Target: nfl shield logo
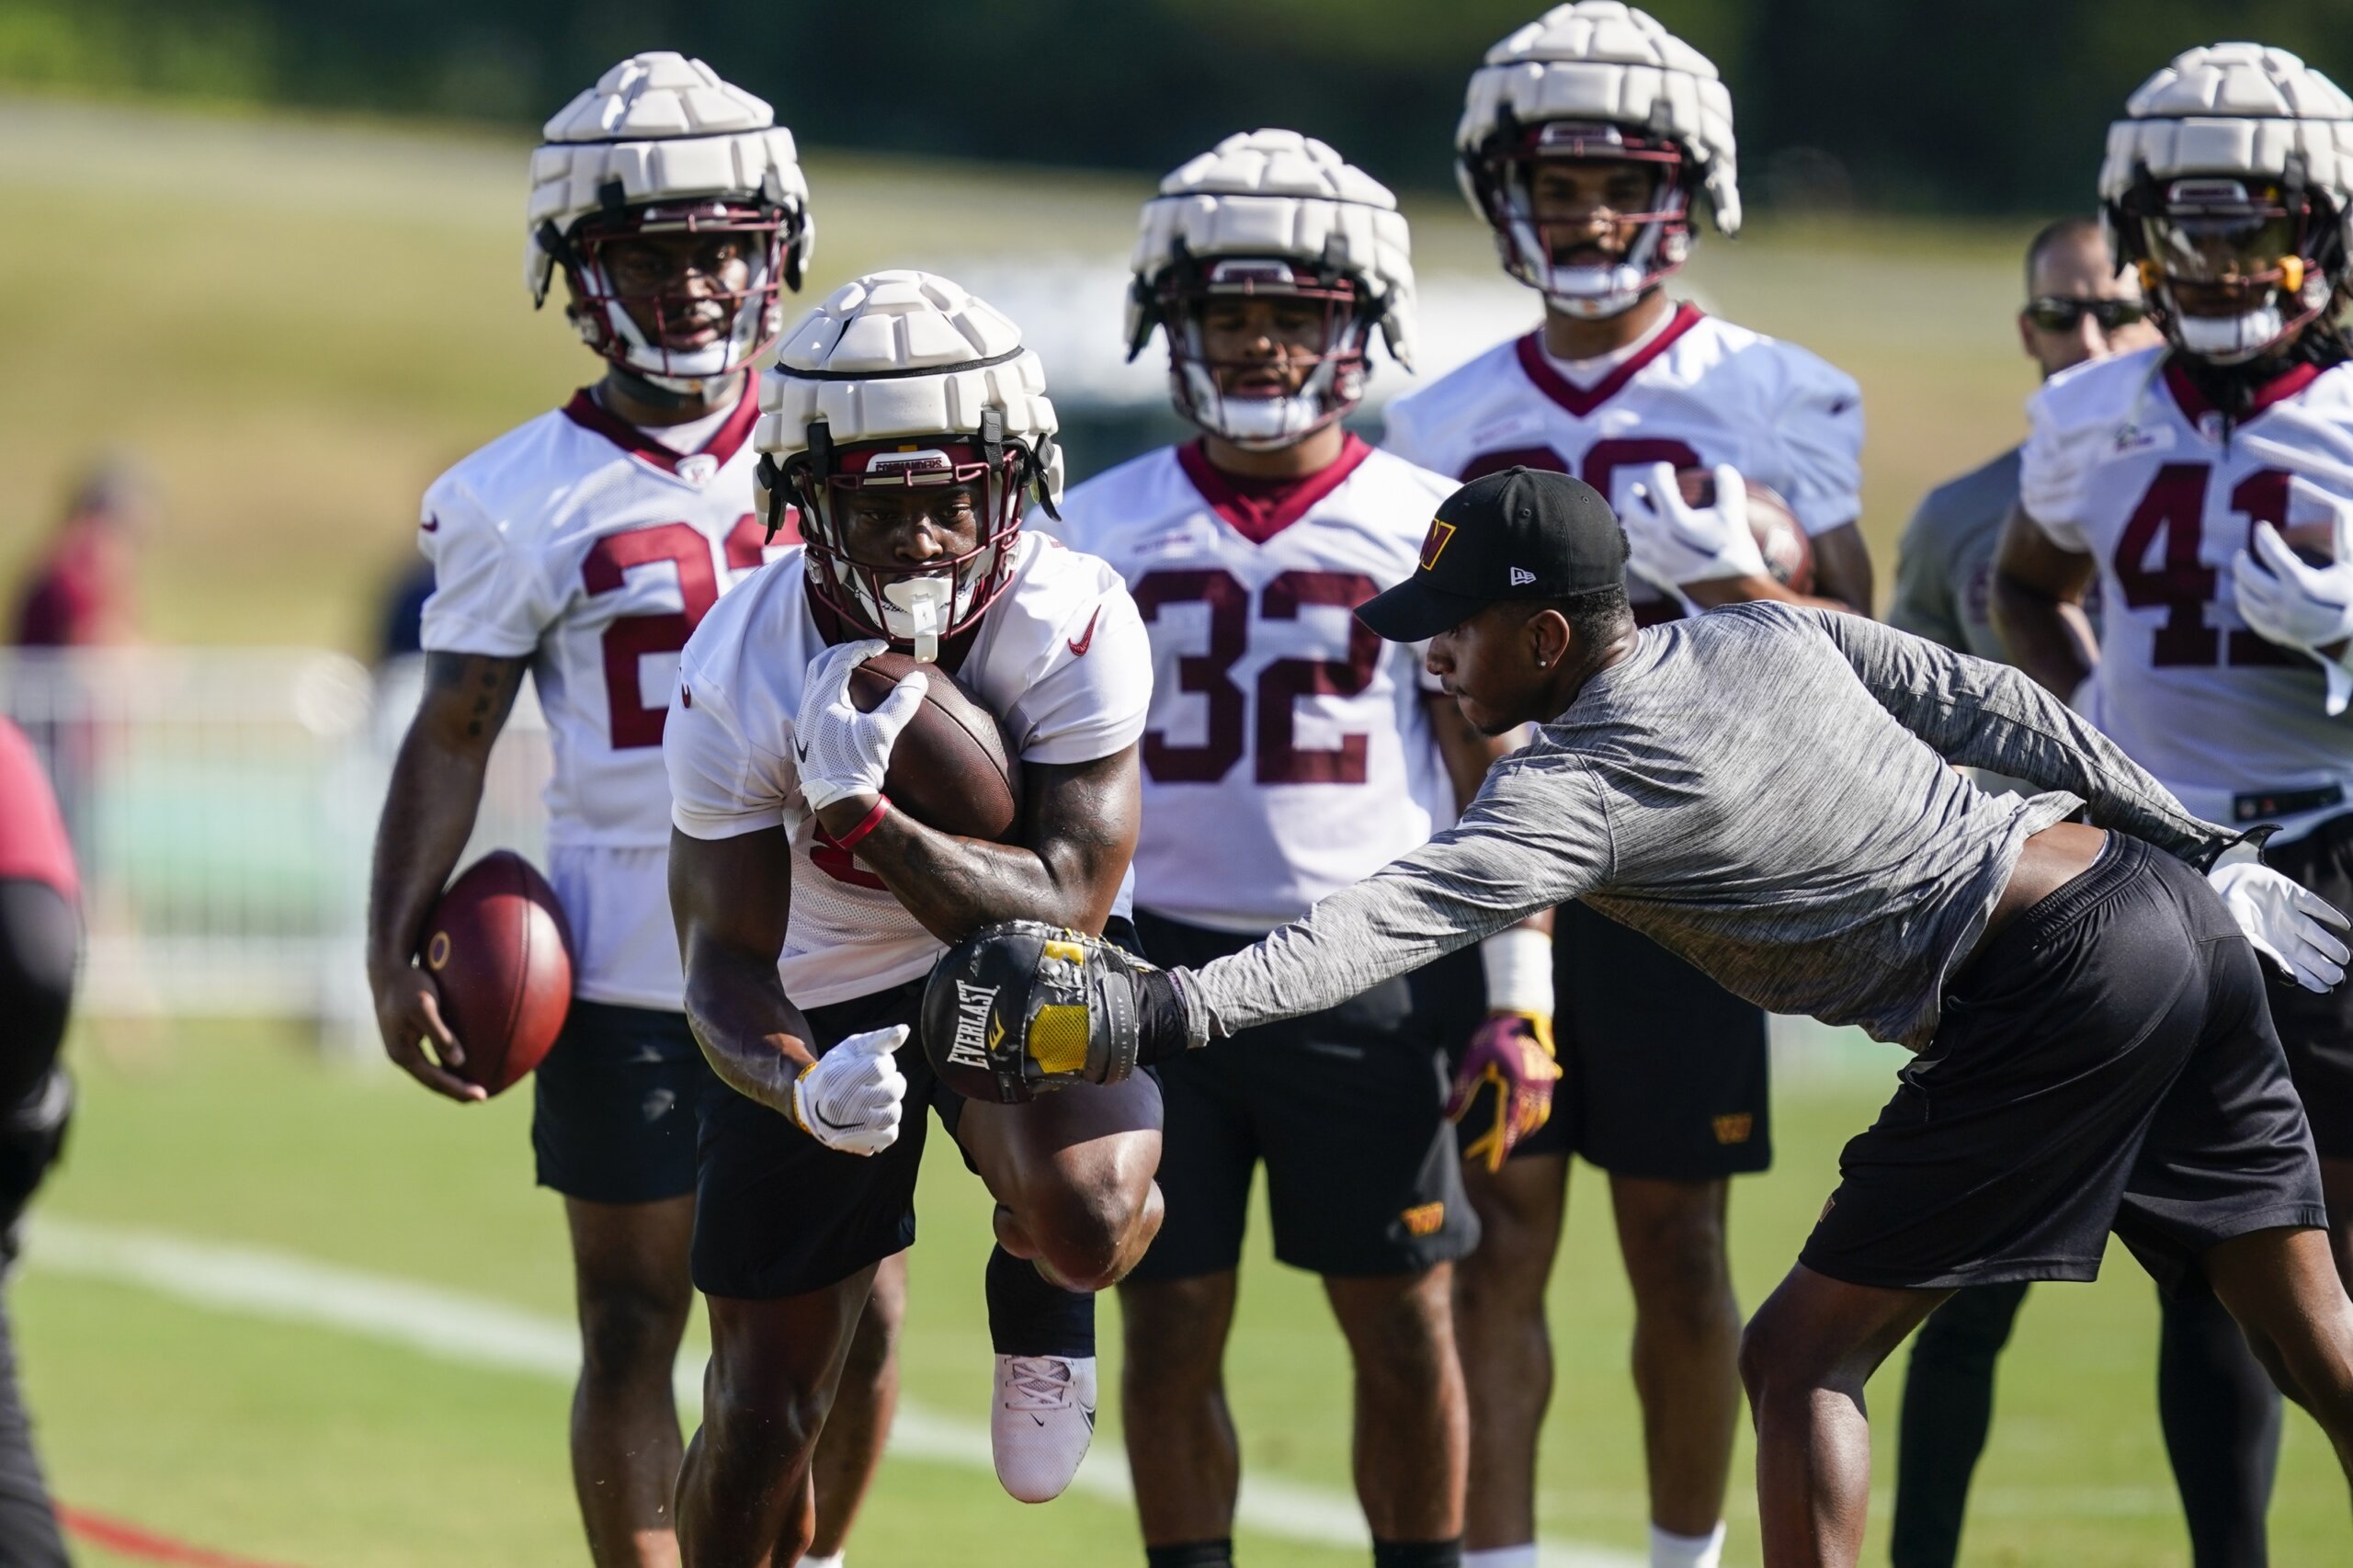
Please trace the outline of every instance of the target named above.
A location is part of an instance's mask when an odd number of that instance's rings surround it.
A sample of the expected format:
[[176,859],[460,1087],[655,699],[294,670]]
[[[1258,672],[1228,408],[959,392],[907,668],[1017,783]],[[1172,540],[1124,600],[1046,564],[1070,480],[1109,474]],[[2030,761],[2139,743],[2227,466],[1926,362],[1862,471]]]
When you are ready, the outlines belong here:
[[697,488],[704,487],[715,476],[720,465],[717,458],[708,453],[696,453],[680,458],[676,464],[676,471],[680,478]]

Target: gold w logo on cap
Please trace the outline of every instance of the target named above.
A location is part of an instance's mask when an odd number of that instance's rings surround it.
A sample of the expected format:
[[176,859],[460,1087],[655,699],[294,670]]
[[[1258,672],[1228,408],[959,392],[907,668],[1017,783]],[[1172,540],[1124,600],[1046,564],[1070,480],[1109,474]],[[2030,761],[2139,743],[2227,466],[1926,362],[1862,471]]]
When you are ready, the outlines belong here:
[[1419,563],[1422,571],[1433,570],[1447,546],[1458,530],[1456,526],[1440,519],[1434,519],[1421,549]]

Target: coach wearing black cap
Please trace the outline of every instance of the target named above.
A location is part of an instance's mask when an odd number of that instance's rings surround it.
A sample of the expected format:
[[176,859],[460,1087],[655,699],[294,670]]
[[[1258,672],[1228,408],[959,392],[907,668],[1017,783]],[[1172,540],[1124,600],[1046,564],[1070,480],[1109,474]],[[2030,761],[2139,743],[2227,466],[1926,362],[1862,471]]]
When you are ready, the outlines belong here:
[[1628,539],[1608,504],[1592,486],[1557,473],[1516,467],[1466,483],[1441,505],[1425,541],[1419,567],[1410,578],[1360,606],[1358,618],[1386,641],[1432,642],[1430,666],[1473,726],[1491,735],[1509,731],[1530,714],[1554,714],[1566,708],[1588,676],[1631,647],[1636,632],[1625,588]]
[[[1749,1324],[1741,1357],[1757,1430],[1757,1481],[1766,1563],[1855,1563],[1871,1474],[1861,1391],[1877,1364],[1954,1288],[2014,1279],[2094,1279],[2111,1229],[2164,1285],[2201,1273],[2260,1349],[2267,1370],[2320,1422],[2353,1476],[2353,1307],[2336,1278],[2312,1137],[2268,1014],[2258,954],[2316,992],[2343,980],[2345,916],[2256,860],[2247,835],[2199,819],[2081,718],[2021,675],[1849,615],[1770,603],[1743,604],[1637,631],[1603,564],[1624,547],[1595,494],[1569,478],[1529,472],[1473,484],[1443,506],[1422,571],[1365,608],[1370,624],[1432,634],[1427,661],[1483,729],[1539,722],[1537,738],[1496,765],[1456,825],[1252,946],[1195,970],[1155,970],[1103,942],[1055,934],[1063,957],[1020,959],[1022,933],[980,932],[941,959],[931,994],[987,975],[993,1047],[1051,1080],[1029,1028],[1042,997],[1070,995],[1068,948],[1079,949],[1093,1078],[1162,1060],[1253,1026],[1325,1008],[1545,909],[1575,899],[1658,941],[1756,1005],[1862,1029],[1915,1052],[1884,1113],[1843,1151],[1841,1180],[1790,1273]],[[2042,794],[1992,796],[1959,777],[1954,762],[2029,779]]]

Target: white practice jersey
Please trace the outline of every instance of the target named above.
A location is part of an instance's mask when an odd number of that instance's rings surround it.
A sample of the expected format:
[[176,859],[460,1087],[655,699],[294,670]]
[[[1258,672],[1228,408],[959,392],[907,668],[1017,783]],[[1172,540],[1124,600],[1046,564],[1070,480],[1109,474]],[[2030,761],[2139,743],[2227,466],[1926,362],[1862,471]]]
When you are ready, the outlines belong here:
[[[820,612],[806,589],[804,553],[796,550],[724,600],[696,632],[684,655],[681,696],[664,741],[675,826],[693,837],[717,840],[780,825],[788,830],[791,853],[791,909],[780,974],[787,994],[802,1008],[856,998],[921,976],[944,949],[872,873],[825,838],[801,794],[791,743],[808,667],[827,645]],[[1017,542],[1012,581],[983,615],[954,676],[1003,721],[1023,762],[1071,766],[1102,759],[1133,744],[1143,731],[1151,695],[1151,652],[1137,610],[1110,566],[1027,532]],[[1124,885],[1115,914],[1130,914],[1130,893]]]
[[2271,521],[2298,543],[2343,550],[2342,529],[2304,525],[2353,500],[2353,366],[2295,369],[2258,396],[2259,410],[2225,435],[2221,418],[2160,347],[2084,365],[2051,380],[2029,403],[2030,434],[2021,461],[2020,506],[2059,546],[2094,557],[2102,595],[2101,654],[2086,714],[2201,817],[2217,822],[2285,821],[2291,835],[2347,808],[2278,813],[2255,797],[2353,786],[2353,719],[2326,716],[2324,675],[2311,658],[2257,637],[2236,614],[2232,563],[2257,521]]
[[756,399],[749,392],[696,454],[679,455],[606,411],[585,392],[482,448],[439,478],[426,494],[419,542],[435,568],[436,590],[424,607],[421,639],[425,650],[529,659],[554,757],[547,796],[550,874],[574,936],[575,994],[589,1001],[676,1011],[682,1006],[682,977],[665,889],[670,798],[660,747],[680,651],[697,624],[732,585],[793,542],[786,534],[764,551],[764,529],[752,514]]
[[[1540,330],[1497,346],[1437,381],[1388,405],[1384,448],[1411,462],[1462,482],[1517,465],[1574,474],[1601,493],[1626,517],[1629,488],[1662,460],[1679,470],[1728,464],[1782,495],[1810,536],[1856,522],[1859,515],[1860,453],[1863,431],[1859,389],[1852,379],[1802,348],[1713,318],[1685,302],[1646,340],[1585,385],[1571,380],[1543,351]],[[1691,607],[1646,605],[1642,619],[1654,622]],[[1639,581],[1631,589],[1639,601],[1652,597]]]
[[1340,460],[1313,478],[1274,488],[1233,481],[1211,468],[1198,443],[1150,452],[1079,486],[1063,500],[1057,532],[1074,547],[1108,560],[1125,579],[1150,631],[1154,669],[1151,722],[1142,742],[1143,824],[1136,858],[1138,903],[1167,917],[1223,931],[1262,932],[1301,915],[1319,898],[1366,877],[1453,820],[1453,794],[1425,702],[1421,649],[1384,642],[1353,617],[1357,605],[1413,574],[1435,508],[1456,485],[1351,437]]

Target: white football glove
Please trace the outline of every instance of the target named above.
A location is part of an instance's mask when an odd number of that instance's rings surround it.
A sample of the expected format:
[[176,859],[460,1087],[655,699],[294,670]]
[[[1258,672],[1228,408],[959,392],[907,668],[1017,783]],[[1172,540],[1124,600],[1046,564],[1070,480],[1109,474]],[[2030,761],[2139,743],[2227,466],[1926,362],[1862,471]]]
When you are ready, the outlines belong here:
[[1631,506],[1627,517],[1631,570],[1669,589],[1701,581],[1770,574],[1750,527],[1746,484],[1739,471],[1725,463],[1712,470],[1716,498],[1712,506],[1696,508],[1684,500],[1672,465],[1654,464],[1646,479],[1630,487]]
[[2217,867],[2208,878],[2253,946],[2306,990],[2325,994],[2344,979],[2346,962],[2353,953],[2339,937],[2353,923],[2327,902],[2279,872],[2248,860]]
[[792,1086],[792,1113],[797,1124],[825,1147],[852,1154],[871,1155],[890,1147],[899,1135],[907,1085],[892,1055],[909,1036],[909,1028],[903,1025],[846,1037],[801,1074]]
[[2353,636],[2353,563],[2340,562],[2323,566],[2311,565],[2296,555],[2270,522],[2256,523],[2252,535],[2252,551],[2242,549],[2234,558],[2234,597],[2238,613],[2256,633],[2271,642],[2302,652],[2319,663],[2327,677],[2326,710],[2332,717],[2344,711],[2353,695],[2353,676],[2320,650]]
[[926,682],[922,671],[910,672],[871,712],[860,712],[851,701],[848,687],[851,674],[863,661],[889,649],[884,641],[868,640],[831,647],[811,663],[792,738],[802,795],[813,812],[846,798],[881,792],[892,747],[924,699]]

